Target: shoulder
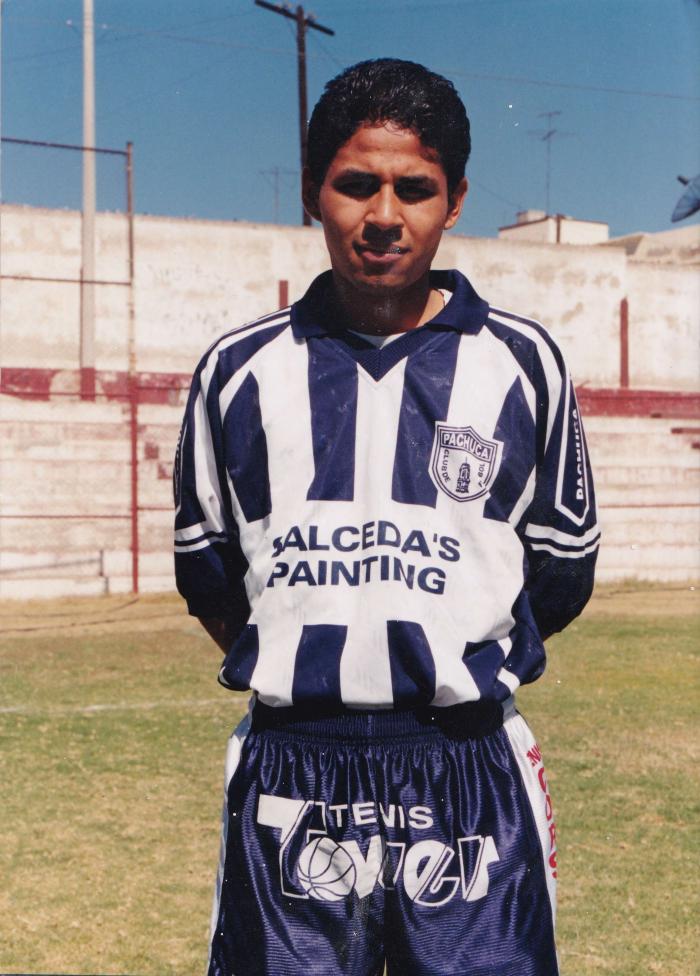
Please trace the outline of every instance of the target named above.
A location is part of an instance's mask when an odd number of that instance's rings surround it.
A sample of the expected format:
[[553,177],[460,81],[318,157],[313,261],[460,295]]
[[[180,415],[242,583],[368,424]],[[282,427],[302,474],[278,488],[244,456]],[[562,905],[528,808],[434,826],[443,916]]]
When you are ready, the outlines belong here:
[[485,325],[488,330],[509,349],[511,353],[520,360],[527,359],[541,366],[547,374],[553,373],[558,374],[563,379],[567,372],[563,355],[555,339],[544,325],[537,320],[491,304]]
[[207,385],[215,371],[221,374],[218,381],[225,382],[269,343],[273,341],[290,328],[290,307],[286,307],[243,324],[223,334],[209,347],[199,362],[195,375],[199,377],[203,385]]

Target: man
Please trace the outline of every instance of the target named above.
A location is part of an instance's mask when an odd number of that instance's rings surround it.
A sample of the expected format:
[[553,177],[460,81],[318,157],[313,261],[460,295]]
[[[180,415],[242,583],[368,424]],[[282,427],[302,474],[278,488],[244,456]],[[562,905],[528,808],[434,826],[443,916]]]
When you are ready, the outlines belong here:
[[227,687],[253,691],[251,711],[229,742],[221,865],[213,914],[209,976],[328,974],[458,974],[462,976],[552,976],[558,972],[553,936],[556,853],[552,810],[540,752],[514,704],[514,691],[544,670],[543,640],[579,614],[590,594],[599,535],[583,434],[570,380],[557,347],[540,325],[487,305],[459,272],[430,271],[442,233],[459,219],[467,188],[464,172],[471,142],[465,110],[450,82],[413,63],[386,59],[358,64],[329,83],[310,120],[304,206],[323,225],[331,266],[295,305],[230,332],[211,348],[195,373],[176,463],[176,564],[179,590],[226,655],[219,679]]

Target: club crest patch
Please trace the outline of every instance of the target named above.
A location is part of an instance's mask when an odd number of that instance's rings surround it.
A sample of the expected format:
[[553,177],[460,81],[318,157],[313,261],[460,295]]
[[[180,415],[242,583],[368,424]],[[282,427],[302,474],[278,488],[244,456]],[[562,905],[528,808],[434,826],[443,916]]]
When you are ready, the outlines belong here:
[[437,422],[434,439],[430,472],[434,484],[449,496],[458,501],[469,501],[485,495],[493,483],[499,468],[502,454],[502,442],[481,437],[472,427],[453,427]]

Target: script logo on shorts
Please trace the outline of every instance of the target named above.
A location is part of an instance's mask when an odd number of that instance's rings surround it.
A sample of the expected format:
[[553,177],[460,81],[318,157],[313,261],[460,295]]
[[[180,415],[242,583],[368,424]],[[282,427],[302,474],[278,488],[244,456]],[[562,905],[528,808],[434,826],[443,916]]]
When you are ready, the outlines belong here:
[[462,427],[450,426],[437,422],[435,432],[430,472],[434,484],[452,498],[458,501],[470,501],[485,495],[495,479],[501,459],[502,443],[482,437],[472,426]]
[[[401,890],[414,903],[428,909],[437,908],[453,901],[475,902],[487,897],[490,882],[489,867],[500,860],[493,836],[473,834],[456,838],[450,843],[435,837],[416,837],[416,832],[431,831],[434,824],[433,811],[427,806],[418,805],[407,808],[393,802],[385,808],[376,802],[335,803],[260,794],[256,819],[258,825],[275,829],[279,845],[278,863],[281,892],[285,897],[333,903],[354,895],[365,899],[378,885],[386,891]],[[356,828],[375,826],[358,834]],[[347,829],[352,829],[356,836],[347,837]]]

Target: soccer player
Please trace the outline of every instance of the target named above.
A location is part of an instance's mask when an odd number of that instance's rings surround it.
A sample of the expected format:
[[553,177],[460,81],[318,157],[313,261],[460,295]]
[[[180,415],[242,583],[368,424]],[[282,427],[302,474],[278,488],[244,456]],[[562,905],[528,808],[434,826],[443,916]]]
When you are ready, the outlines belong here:
[[291,307],[233,329],[211,347],[195,372],[176,460],[176,570],[179,590],[226,655],[218,679],[227,688],[252,691],[250,713],[230,738],[221,858],[212,922],[209,976],[334,976],[434,976],[556,976],[554,936],[556,834],[541,753],[513,698],[518,687],[541,676],[545,663],[544,640],[578,615],[590,595],[599,536],[585,442],[571,381],[557,346],[541,325],[482,300],[461,272],[430,270],[442,233],[457,222],[464,204],[470,137],[466,111],[451,83],[414,63],[384,58],[355,65],[328,83],[310,121],[303,195],[307,211],[323,225],[331,265]]

